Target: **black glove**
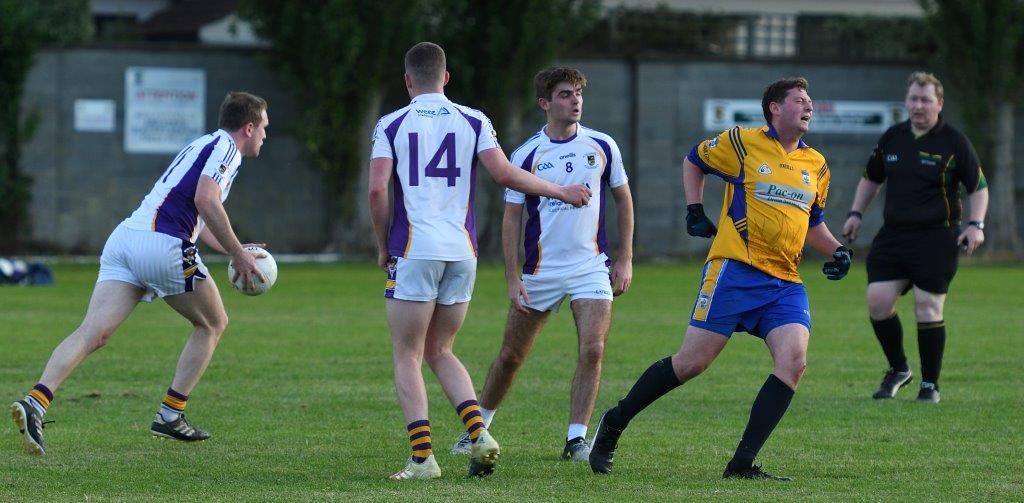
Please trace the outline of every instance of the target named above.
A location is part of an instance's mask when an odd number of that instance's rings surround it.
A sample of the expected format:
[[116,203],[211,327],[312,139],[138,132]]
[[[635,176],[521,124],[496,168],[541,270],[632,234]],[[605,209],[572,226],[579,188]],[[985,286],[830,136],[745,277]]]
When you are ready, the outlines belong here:
[[717,230],[715,226],[705,214],[701,203],[687,205],[686,223],[687,233],[692,236],[709,238],[717,234]]
[[829,280],[839,280],[846,276],[852,263],[853,251],[841,245],[833,254],[833,261],[827,262],[823,266],[822,271]]

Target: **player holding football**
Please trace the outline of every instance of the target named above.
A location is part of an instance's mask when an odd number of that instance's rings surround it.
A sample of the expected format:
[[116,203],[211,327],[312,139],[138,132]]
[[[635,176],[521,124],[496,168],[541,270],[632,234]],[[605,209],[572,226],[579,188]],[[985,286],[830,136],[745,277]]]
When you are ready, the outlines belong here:
[[[570,397],[570,418],[562,459],[588,461],[590,449],[585,437],[598,392],[604,346],[611,323],[612,297],[628,291],[632,277],[633,212],[631,195],[618,146],[610,136],[580,125],[586,78],[578,69],[559,67],[540,71],[534,78],[539,107],[546,112],[547,124],[513,153],[512,164],[556,184],[580,183],[597,189],[592,204],[579,208],[569,207],[556,200],[523,194],[510,189],[506,191],[502,233],[510,306],[502,347],[491,367],[481,395],[481,411],[485,426],[490,426],[492,416],[507,394],[518,371],[552,311],[556,313],[567,294],[577,327],[579,351]],[[604,186],[609,186],[616,203],[620,244],[617,262],[610,268],[604,222]],[[524,202],[528,213],[525,239],[526,261],[520,275],[518,261]],[[452,452],[466,452],[470,440],[464,434]]]
[[[375,129],[369,180],[369,205],[378,247],[378,265],[389,273],[385,291],[387,316],[392,339],[396,386],[413,453],[405,468],[390,476],[394,480],[438,478],[441,470],[432,454],[426,392],[420,366],[425,358],[466,428],[472,443],[469,475],[484,476],[491,474],[501,449],[484,427],[472,382],[462,363],[452,352],[453,340],[465,317],[475,281],[477,254],[473,206],[477,162],[481,163],[498,183],[526,193],[557,199],[573,206],[587,205],[591,190],[581,185],[561,187],[513,167],[497,143],[495,131],[484,113],[449,101],[442,92],[449,79],[444,51],[435,44],[424,42],[413,46],[405,56],[405,81],[412,103],[382,118]],[[394,209],[389,203],[388,186],[394,183]]]
[[45,454],[41,423],[57,389],[89,354],[103,346],[141,301],[150,303],[156,295],[193,324],[194,329],[181,354],[171,384],[152,423],[152,435],[186,441],[206,440],[211,435],[187,422],[184,412],[189,396],[205,370],[228,321],[218,289],[198,254],[197,237],[216,251],[230,255],[247,288],[251,289],[254,281],[265,281],[252,253],[247,252],[234,233],[223,204],[238,173],[242,156],[257,157],[266,138],[267,104],[262,98],[243,92],[229,92],[221,106],[217,131],[193,140],[174,159],[135,212],[115,228],[104,245],[98,277],[84,320],[53,352],[39,380],[25,398],[10,405],[13,419],[22,434],[25,451],[36,456]]
[[[704,269],[702,281],[680,351],[651,365],[622,400],[601,417],[589,461],[595,473],[610,473],[618,438],[636,415],[660,397],[700,374],[710,365],[736,331],[745,331],[765,340],[775,365],[754,401],[749,420],[734,455],[723,472],[724,478],[791,480],[767,473],[752,462],[789,406],[806,366],[806,353],[811,325],[806,291],[797,269],[805,243],[834,260],[825,264],[822,271],[833,281],[846,276],[853,255],[835,239],[824,223],[824,211],[830,176],[824,157],[800,139],[808,130],[813,110],[805,78],[787,78],[771,84],[763,95],[762,106],[767,125],[757,129],[734,128],[695,146],[683,162],[683,178],[687,204],[687,234],[714,239]],[[717,175],[727,182],[718,230],[704,214],[702,199],[705,174]]]

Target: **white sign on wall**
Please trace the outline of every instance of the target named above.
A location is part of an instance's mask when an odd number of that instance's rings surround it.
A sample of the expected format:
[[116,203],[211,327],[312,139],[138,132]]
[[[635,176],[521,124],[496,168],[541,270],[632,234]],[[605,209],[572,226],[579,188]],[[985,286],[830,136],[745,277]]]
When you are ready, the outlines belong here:
[[200,69],[141,67],[128,67],[125,72],[125,116],[124,149],[131,153],[176,153],[186,144],[205,133],[205,72]]
[[115,103],[113,100],[101,99],[76,99],[74,102],[74,130],[80,132],[113,132],[115,129]]
[[[815,101],[813,105],[814,110],[809,131],[815,133],[848,134],[880,134],[890,127],[909,118],[902,102],[841,101]],[[738,99],[706,99],[704,103],[704,128],[709,131],[719,132],[735,126],[757,128],[764,126],[766,122],[763,113],[760,100]]]

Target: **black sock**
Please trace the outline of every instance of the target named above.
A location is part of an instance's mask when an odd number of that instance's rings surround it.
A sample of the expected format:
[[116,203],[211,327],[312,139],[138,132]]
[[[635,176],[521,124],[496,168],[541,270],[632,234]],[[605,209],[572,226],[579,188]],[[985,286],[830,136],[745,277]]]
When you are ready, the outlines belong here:
[[795,392],[772,373],[767,379],[754,401],[748,423],[733,458],[729,463],[729,469],[734,470],[741,470],[750,467],[758,453],[787,410]]
[[626,396],[619,401],[617,406],[610,409],[605,416],[605,420],[609,426],[620,430],[625,429],[631,419],[656,400],[681,384],[673,369],[670,356],[653,363],[640,377]]
[[895,314],[891,317],[884,320],[870,320],[876,336],[891,367],[897,371],[904,372],[909,370],[909,368],[903,346],[903,336],[901,323],[897,314]]
[[943,320],[934,322],[924,322],[918,323],[918,341],[921,364],[922,382],[928,382],[936,384],[936,390],[940,373],[946,335]]

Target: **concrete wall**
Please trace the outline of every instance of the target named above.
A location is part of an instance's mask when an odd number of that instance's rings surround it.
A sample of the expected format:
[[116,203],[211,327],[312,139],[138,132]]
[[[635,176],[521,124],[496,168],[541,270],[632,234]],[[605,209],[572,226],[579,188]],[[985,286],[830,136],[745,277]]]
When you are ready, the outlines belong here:
[[[319,252],[332,248],[330,233],[338,228],[337,218],[331,214],[320,174],[311,167],[301,143],[289,133],[295,125],[298,104],[252,52],[211,49],[191,51],[151,51],[88,48],[42,52],[27,81],[25,104],[41,113],[40,129],[24,151],[25,167],[35,179],[31,210],[34,238],[77,253],[98,253],[109,231],[134,209],[173,156],[129,154],[123,151],[124,71],[129,65],[201,68],[207,72],[207,129],[214,129],[219,104],[227,90],[246,89],[268,98],[271,129],[260,159],[245,159],[227,207],[242,240],[267,240],[276,252]],[[759,99],[766,85],[780,76],[801,75],[809,78],[813,100],[901,101],[905,76],[916,68],[887,65],[802,65],[788,62],[764,63],[655,61],[566,60],[560,63],[581,68],[591,80],[585,94],[584,124],[612,135],[618,142],[630,176],[636,211],[636,252],[639,257],[703,253],[708,243],[685,235],[681,160],[695,143],[715,133],[703,130],[702,109],[705,98]],[[814,123],[806,141],[827,156],[833,178],[827,212],[828,227],[838,233],[848,211],[855,186],[878,135],[813,134]],[[112,99],[118,105],[114,133],[76,133],[72,123],[75,98]],[[508,153],[541,126],[544,118],[538,112],[524,119],[521,139],[499,134]],[[710,176],[705,190],[708,213],[714,217],[720,210],[723,185]],[[877,202],[865,213],[863,246],[881,223],[881,205]],[[1018,194],[1024,194],[1024,140],[1016,144]],[[342,236],[342,242],[373,245],[366,226],[348,232],[366,236]],[[609,238],[614,247],[618,238],[613,213],[609,213]],[[950,96],[946,115],[956,124],[955,96]],[[350,196],[365,205],[362,185]],[[1017,124],[1024,129],[1024,114],[1018,113]]]
[[[303,147],[296,139],[280,132],[288,131],[295,120],[296,104],[278,83],[274,75],[248,52],[205,50],[199,52],[75,49],[63,51],[47,51],[40,54],[26,84],[25,106],[40,112],[40,128],[23,153],[24,167],[34,178],[31,212],[34,240],[49,242],[62,249],[80,253],[98,253],[111,229],[134,210],[172,159],[174,154],[132,154],[123,150],[124,102],[124,72],[128,66],[145,66],[199,68],[206,71],[206,130],[215,130],[219,105],[228,90],[247,90],[267,98],[271,125],[260,158],[245,160],[226,205],[242,240],[266,240],[283,252],[321,251],[328,217],[319,174],[309,167]],[[110,99],[116,103],[116,126],[113,133],[75,132],[73,123],[75,99]]]

